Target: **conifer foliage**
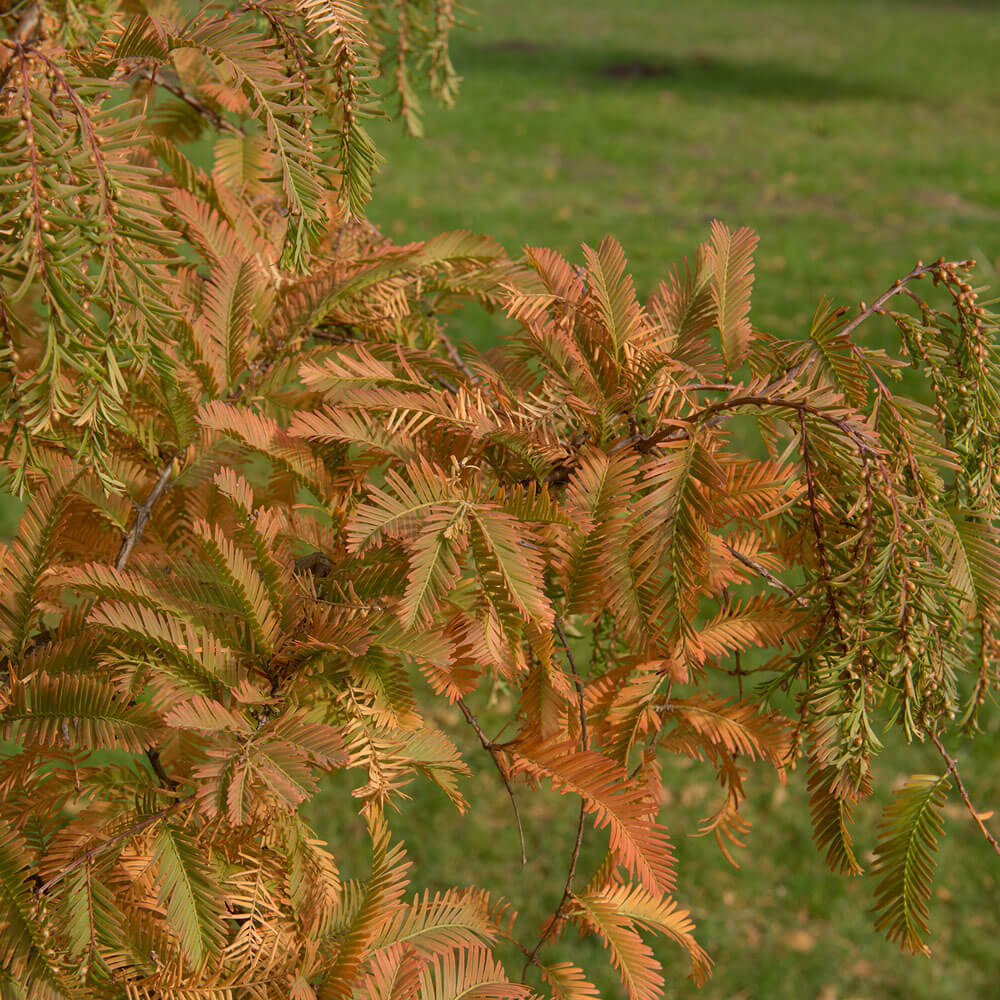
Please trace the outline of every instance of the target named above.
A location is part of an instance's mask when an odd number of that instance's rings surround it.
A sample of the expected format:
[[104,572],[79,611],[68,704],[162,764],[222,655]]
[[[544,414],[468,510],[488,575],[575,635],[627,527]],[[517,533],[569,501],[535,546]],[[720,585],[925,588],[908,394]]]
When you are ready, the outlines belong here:
[[[700,761],[719,778],[719,807],[702,825],[732,861],[750,831],[739,811],[751,766],[807,767],[817,847],[836,871],[861,874],[850,829],[853,806],[869,793],[885,722],[940,750],[941,774],[913,776],[886,807],[875,857],[877,927],[910,952],[927,948],[929,887],[945,797],[955,788],[995,847],[945,745],[974,730],[997,679],[1000,608],[1000,384],[995,321],[969,283],[970,261],[921,264],[854,316],[822,304],[802,339],[786,341],[757,330],[749,319],[756,235],[715,223],[704,246],[642,303],[614,239],[583,248],[580,264],[538,247],[514,261],[492,239],[460,231],[396,246],[361,217],[378,157],[363,122],[385,102],[418,130],[421,80],[444,101],[456,90],[446,41],[454,16],[449,0],[274,0],[198,4],[154,0],[92,4],[0,3],[0,385],[6,468],[29,506],[0,566],[0,978],[5,998],[178,998],[594,998],[591,974],[559,957],[562,934],[595,935],[632,1000],[654,1000],[682,961],[700,983],[712,969],[682,898],[662,798],[676,757]],[[392,833],[393,805],[413,781],[435,782],[461,811],[477,808],[477,774],[497,769],[515,805],[542,784],[580,801],[579,822],[560,903],[543,928],[520,926],[510,905],[479,887],[413,894],[405,848]],[[330,771],[346,771],[370,844],[370,874],[352,880],[301,811]],[[499,353],[459,352],[447,337],[447,311],[460,302],[504,311],[514,334]],[[490,735],[473,709],[477,692],[501,683],[515,706],[500,735]],[[854,332],[878,313],[900,332],[895,356],[861,346]],[[474,729],[484,753],[464,758],[437,718]],[[607,845],[598,871],[579,870],[584,836]]]

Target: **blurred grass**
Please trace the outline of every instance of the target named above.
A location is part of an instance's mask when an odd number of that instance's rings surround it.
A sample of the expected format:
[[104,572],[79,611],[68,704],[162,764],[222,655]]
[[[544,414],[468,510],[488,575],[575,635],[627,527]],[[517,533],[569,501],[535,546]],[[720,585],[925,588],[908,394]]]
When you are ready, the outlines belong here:
[[[712,5],[635,0],[627,4],[514,4],[476,0],[478,31],[457,36],[453,60],[466,81],[455,109],[427,108],[425,140],[408,140],[394,123],[377,122],[373,130],[386,159],[370,214],[398,240],[419,239],[446,228],[470,228],[497,236],[513,254],[525,245],[547,245],[578,258],[580,245],[611,233],[622,241],[642,295],[706,237],[710,219],[754,227],[761,235],[753,313],[757,326],[784,335],[800,335],[823,294],[848,303],[874,296],[921,257],[977,257],[988,276],[1000,253],[1000,140],[996,59],[1000,22],[991,3],[717,0]],[[722,859],[713,840],[689,837],[719,797],[708,768],[670,760],[664,771],[668,792],[661,820],[671,829],[679,861],[678,896],[698,920],[700,939],[719,963],[713,981],[700,993],[687,980],[684,956],[662,941],[655,946],[666,965],[668,996],[712,1000],[944,1000],[997,995],[1000,865],[953,793],[932,908],[934,960],[908,959],[871,930],[871,883],[829,875],[812,844],[803,774],[794,772],[784,788],[764,772],[753,777],[746,815],[755,823],[738,872]],[[418,888],[480,883],[512,899],[525,940],[559,899],[575,822],[575,802],[547,792],[520,793],[530,861],[523,870],[506,793],[459,714],[437,706],[432,713],[456,738],[477,775],[464,784],[473,809],[460,819],[439,790],[416,782],[391,825],[417,862]],[[310,806],[318,827],[342,853],[347,874],[363,875],[365,861],[353,848],[364,840],[345,798],[353,776],[341,774]],[[1000,731],[992,730],[961,751],[961,763],[979,809],[1000,805]],[[933,752],[891,742],[879,765],[878,804],[905,775],[942,769]],[[504,319],[467,310],[456,319],[458,334],[487,346],[504,330]],[[606,964],[597,946],[568,932],[563,944],[546,949],[550,959],[571,958],[593,971]],[[873,802],[858,810],[859,858],[873,849],[879,805]],[[603,856],[604,837],[588,834],[580,870],[586,874]],[[505,706],[480,706],[488,733],[501,727]],[[618,976],[609,971],[598,980],[604,997],[623,996]]]
[[[827,871],[812,842],[804,771],[792,772],[784,786],[766,769],[752,766],[745,815],[753,824],[745,849],[733,851],[741,870],[730,867],[711,838],[693,837],[703,817],[717,807],[721,796],[708,766],[668,757],[664,763],[665,799],[660,819],[669,828],[678,860],[677,897],[698,922],[698,938],[717,962],[714,977],[701,991],[686,979],[687,961],[679,949],[658,938],[651,943],[665,967],[668,997],[711,1000],[897,1000],[939,1000],[994,996],[1000,961],[996,940],[1000,862],[977,831],[955,791],[949,799],[931,910],[933,959],[906,957],[871,930],[872,880],[842,878]],[[471,809],[461,817],[440,790],[423,781],[413,782],[389,823],[415,863],[413,889],[444,889],[453,885],[480,885],[509,898],[519,913],[515,929],[529,945],[560,897],[576,825],[577,800],[548,791],[517,791],[526,837],[528,864],[522,869],[518,839],[507,794],[487,757],[457,711],[424,699],[430,719],[450,732],[475,774],[461,783]],[[365,781],[359,772],[347,772],[330,779],[306,809],[317,830],[329,839],[348,877],[365,877],[364,829],[350,807],[349,790]],[[875,796],[858,808],[854,832],[859,859],[869,868],[879,810],[894,786],[912,773],[940,773],[943,769],[932,749],[901,746],[893,733],[879,765]],[[964,776],[979,809],[1000,803],[1000,775],[995,767],[1000,738],[996,725],[960,754]],[[573,960],[593,974],[604,998],[624,997],[621,985],[595,940],[582,941],[571,928],[560,943],[547,945],[542,960]],[[502,697],[491,707],[483,693],[469,701],[490,736],[501,728],[511,707]],[[603,858],[608,836],[588,828],[578,871],[581,885]],[[522,960],[511,948],[508,969],[518,971]]]
[[[539,243],[579,257],[579,244],[612,233],[623,242],[641,293],[649,292],[681,255],[693,253],[714,216],[760,233],[754,316],[759,327],[784,335],[801,331],[823,294],[849,303],[875,295],[922,256],[996,258],[1000,199],[1000,138],[995,51],[1000,40],[1000,19],[990,4],[789,0],[717,0],[711,4],[634,0],[624,4],[573,3],[518,4],[474,0],[476,31],[457,34],[453,59],[465,82],[454,109],[426,108],[426,139],[410,140],[396,123],[375,122],[373,131],[387,162],[379,177],[370,215],[398,239],[417,239],[442,229],[470,228],[497,236],[511,252]],[[470,315],[463,326],[474,340],[489,342],[496,326]]]

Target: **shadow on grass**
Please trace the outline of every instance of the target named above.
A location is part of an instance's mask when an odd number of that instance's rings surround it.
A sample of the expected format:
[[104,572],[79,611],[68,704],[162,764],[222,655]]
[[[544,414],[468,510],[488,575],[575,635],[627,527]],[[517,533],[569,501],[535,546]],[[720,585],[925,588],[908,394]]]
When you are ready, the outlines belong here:
[[905,102],[919,99],[919,95],[876,82],[823,73],[772,60],[740,61],[701,50],[679,55],[637,51],[616,51],[603,48],[574,48],[555,43],[506,38],[495,42],[464,42],[459,60],[476,67],[479,74],[492,72],[557,77],[565,83],[598,90],[643,86],[727,98],[751,98],[812,103],[831,101],[880,99]]

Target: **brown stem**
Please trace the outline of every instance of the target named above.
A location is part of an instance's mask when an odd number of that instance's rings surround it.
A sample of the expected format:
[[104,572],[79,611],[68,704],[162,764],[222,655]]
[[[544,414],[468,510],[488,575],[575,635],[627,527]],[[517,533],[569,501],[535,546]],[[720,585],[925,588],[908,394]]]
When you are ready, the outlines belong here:
[[145,750],[145,754],[154,772],[164,787],[171,790],[177,787],[177,783],[168,775],[163,766],[160,758],[158,749],[155,747],[150,747]]
[[172,456],[161,472],[145,502],[136,508],[136,518],[131,528],[125,536],[114,564],[116,570],[120,571],[124,569],[134,548],[141,539],[155,503],[168,487],[172,476],[174,459]]
[[185,798],[177,800],[93,847],[64,867],[53,876],[39,886],[37,891],[40,896],[45,893],[82,865],[87,864],[95,857],[114,845],[139,833],[168,815],[193,799],[195,792]]
[[[163,469],[144,503],[136,509],[135,521],[125,536],[114,565],[116,570],[120,571],[124,569],[135,546],[141,539],[152,510],[153,506],[169,485],[175,460],[171,458]],[[177,784],[166,772],[160,759],[158,750],[155,746],[146,748],[145,755],[154,773],[164,787],[169,790],[176,788]]]
[[984,837],[996,853],[1000,856],[1000,844],[986,826],[981,813],[976,810],[958,771],[956,760],[950,756],[936,733],[932,733],[931,738],[939,753],[946,763],[948,771],[953,775],[961,797],[968,811],[979,827]]
[[924,264],[920,262],[906,275],[894,281],[892,285],[870,304],[863,308],[856,317],[847,324],[840,332],[841,336],[849,335],[872,315],[878,312],[893,297],[903,291],[906,285],[911,281],[938,270],[942,267],[967,265],[967,261],[957,262],[950,262],[938,261],[930,264]]
[[[904,291],[909,283],[943,267],[969,265],[968,261],[945,262],[940,260],[930,264],[919,262],[909,273],[898,279],[870,304],[864,306],[855,318],[848,322],[839,332],[838,336],[848,336],[874,314],[879,313],[887,302],[896,295]],[[769,391],[796,377],[810,364],[810,360],[805,358],[767,386]]]
[[[918,263],[910,272],[897,280],[870,304],[863,307],[855,318],[845,325],[839,333],[843,336],[849,335],[874,314],[879,313],[890,299],[904,290],[908,283],[927,274],[936,272],[943,268],[968,266],[970,261],[952,262],[937,261],[931,264]],[[634,433],[612,445],[608,453],[614,453],[625,448],[634,447],[641,452],[648,451],[666,441],[687,436],[682,428],[673,427],[656,433],[648,437]],[[811,360],[804,358],[790,369],[768,383],[758,395],[761,399],[768,400],[773,392],[793,380],[809,366]],[[725,412],[737,404],[725,400],[723,405],[716,405],[714,420],[725,419]],[[689,388],[700,390],[737,388],[723,385],[713,386],[700,384]]]
[[211,126],[220,131],[225,131],[235,135],[246,135],[245,130],[223,117],[212,108],[184,89],[180,82],[176,82],[158,72],[159,67],[148,68],[144,67],[135,75],[140,79],[146,79],[170,93],[187,105],[208,121]]
[[463,358],[451,340],[441,331],[437,334],[444,345],[453,363],[461,370],[472,383],[478,383],[480,379]]
[[[789,409],[798,413],[800,417],[809,414],[839,429],[853,444],[861,455],[875,454],[874,448],[856,428],[852,427],[849,421],[831,414],[805,401],[772,395],[766,388],[762,391],[734,396],[710,405],[682,419],[685,424],[704,424],[711,426],[725,418],[727,412],[743,406],[753,406],[763,408]],[[668,426],[648,436],[629,439],[638,452],[647,453],[661,443],[687,437],[690,432],[684,427]]]
[[511,802],[520,840],[522,866],[527,865],[525,839],[518,804],[505,767],[501,759],[501,752],[496,746],[486,735],[474,714],[468,708],[463,698],[459,697],[457,703],[464,716],[476,733],[483,747],[491,756],[504,784]]
[[794,599],[799,606],[808,608],[810,603],[791,587],[764,566],[739,551],[727,542],[723,541],[723,545],[737,560],[760,576],[772,585]]

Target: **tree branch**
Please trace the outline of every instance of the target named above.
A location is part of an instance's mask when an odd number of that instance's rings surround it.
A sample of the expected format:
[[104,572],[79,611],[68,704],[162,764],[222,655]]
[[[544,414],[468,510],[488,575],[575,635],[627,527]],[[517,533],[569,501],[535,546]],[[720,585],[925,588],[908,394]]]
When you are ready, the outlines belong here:
[[[863,303],[859,313],[838,332],[838,336],[848,336],[873,315],[881,313],[884,306],[892,297],[903,292],[911,281],[920,279],[926,274],[931,274],[942,269],[967,267],[972,266],[973,261],[946,261],[942,258],[930,264],[925,264],[921,261],[907,274],[899,278],[870,304]],[[795,378],[809,365],[810,361],[807,357],[770,383],[767,388],[770,391]]]
[[136,517],[132,527],[126,535],[114,564],[116,570],[120,571],[124,569],[135,546],[141,539],[153,507],[158,499],[168,487],[172,476],[174,457],[171,458],[161,472],[145,502],[140,506],[136,508]]
[[957,767],[957,761],[949,755],[940,739],[936,733],[932,733],[931,738],[939,753],[946,763],[948,771],[953,775],[963,801],[968,811],[979,827],[984,837],[996,853],[1000,856],[1000,844],[994,836],[986,826],[983,818],[983,814],[976,810],[965,787]]
[[841,642],[846,641],[839,608],[833,588],[833,575],[826,548],[822,522],[818,506],[814,472],[812,464],[804,413],[800,410],[799,417],[802,456],[806,481],[808,502],[810,510],[813,532],[815,538],[817,555],[829,607],[835,629]]
[[195,792],[181,799],[177,800],[90,849],[70,863],[37,888],[38,895],[43,895],[75,870],[112,846],[139,833],[168,815],[193,799]]
[[799,606],[807,608],[810,606],[808,601],[800,595],[791,587],[765,567],[751,558],[740,552],[723,539],[723,546],[742,564],[760,576],[772,585],[794,599]]
[[476,733],[483,747],[491,756],[504,784],[511,802],[520,840],[522,866],[526,865],[527,861],[525,839],[517,801],[506,770],[500,758],[501,752],[486,735],[475,716],[468,708],[463,698],[459,697],[457,703],[464,716]]
[[466,376],[473,384],[477,383],[481,380],[461,356],[458,350],[453,343],[442,330],[438,332],[439,338],[444,345],[452,361]]
[[246,135],[245,131],[221,115],[196,97],[185,90],[181,83],[163,75],[164,67],[154,66],[153,68],[143,67],[134,74],[136,78],[148,80],[153,84],[162,88],[190,107],[208,121],[210,125],[219,131],[225,131],[237,135]]
[[[163,469],[144,503],[136,509],[136,516],[132,527],[125,536],[114,564],[116,570],[121,571],[125,568],[132,552],[141,539],[154,505],[170,484],[175,459],[172,456]],[[160,759],[158,749],[154,746],[146,748],[145,755],[152,769],[164,788],[172,791],[178,784],[167,774]]]
[[807,414],[834,426],[850,440],[861,455],[877,455],[876,449],[859,430],[852,426],[848,420],[834,415],[805,401],[771,394],[769,385],[760,391],[736,395],[709,405],[648,436],[630,439],[634,447],[641,453],[647,453],[661,443],[688,437],[690,432],[684,427],[678,427],[675,423],[714,425],[725,418],[729,411],[745,406],[764,408],[787,409],[798,413],[801,419]]
[[[862,307],[858,314],[839,331],[840,336],[848,336],[874,314],[881,313],[886,303],[894,296],[904,291],[909,283],[926,275],[950,268],[962,268],[971,266],[972,261],[946,261],[941,259],[931,264],[918,263],[909,273],[898,279],[871,303]],[[727,419],[729,410],[743,404],[790,406],[788,401],[778,403],[774,400],[772,394],[802,373],[810,364],[810,358],[804,358],[781,375],[767,383],[754,398],[744,396],[740,405],[729,399],[711,406],[683,422],[692,422],[712,410],[712,423]],[[648,437],[638,433],[633,433],[615,443],[608,451],[612,454],[629,447],[634,447],[641,452],[650,451],[661,443],[686,436],[686,431],[678,426],[664,429]],[[680,386],[685,391],[738,390],[740,386],[699,384],[691,386]],[[823,412],[809,408],[806,412],[825,418]],[[801,410],[809,404],[800,404],[793,407]]]

